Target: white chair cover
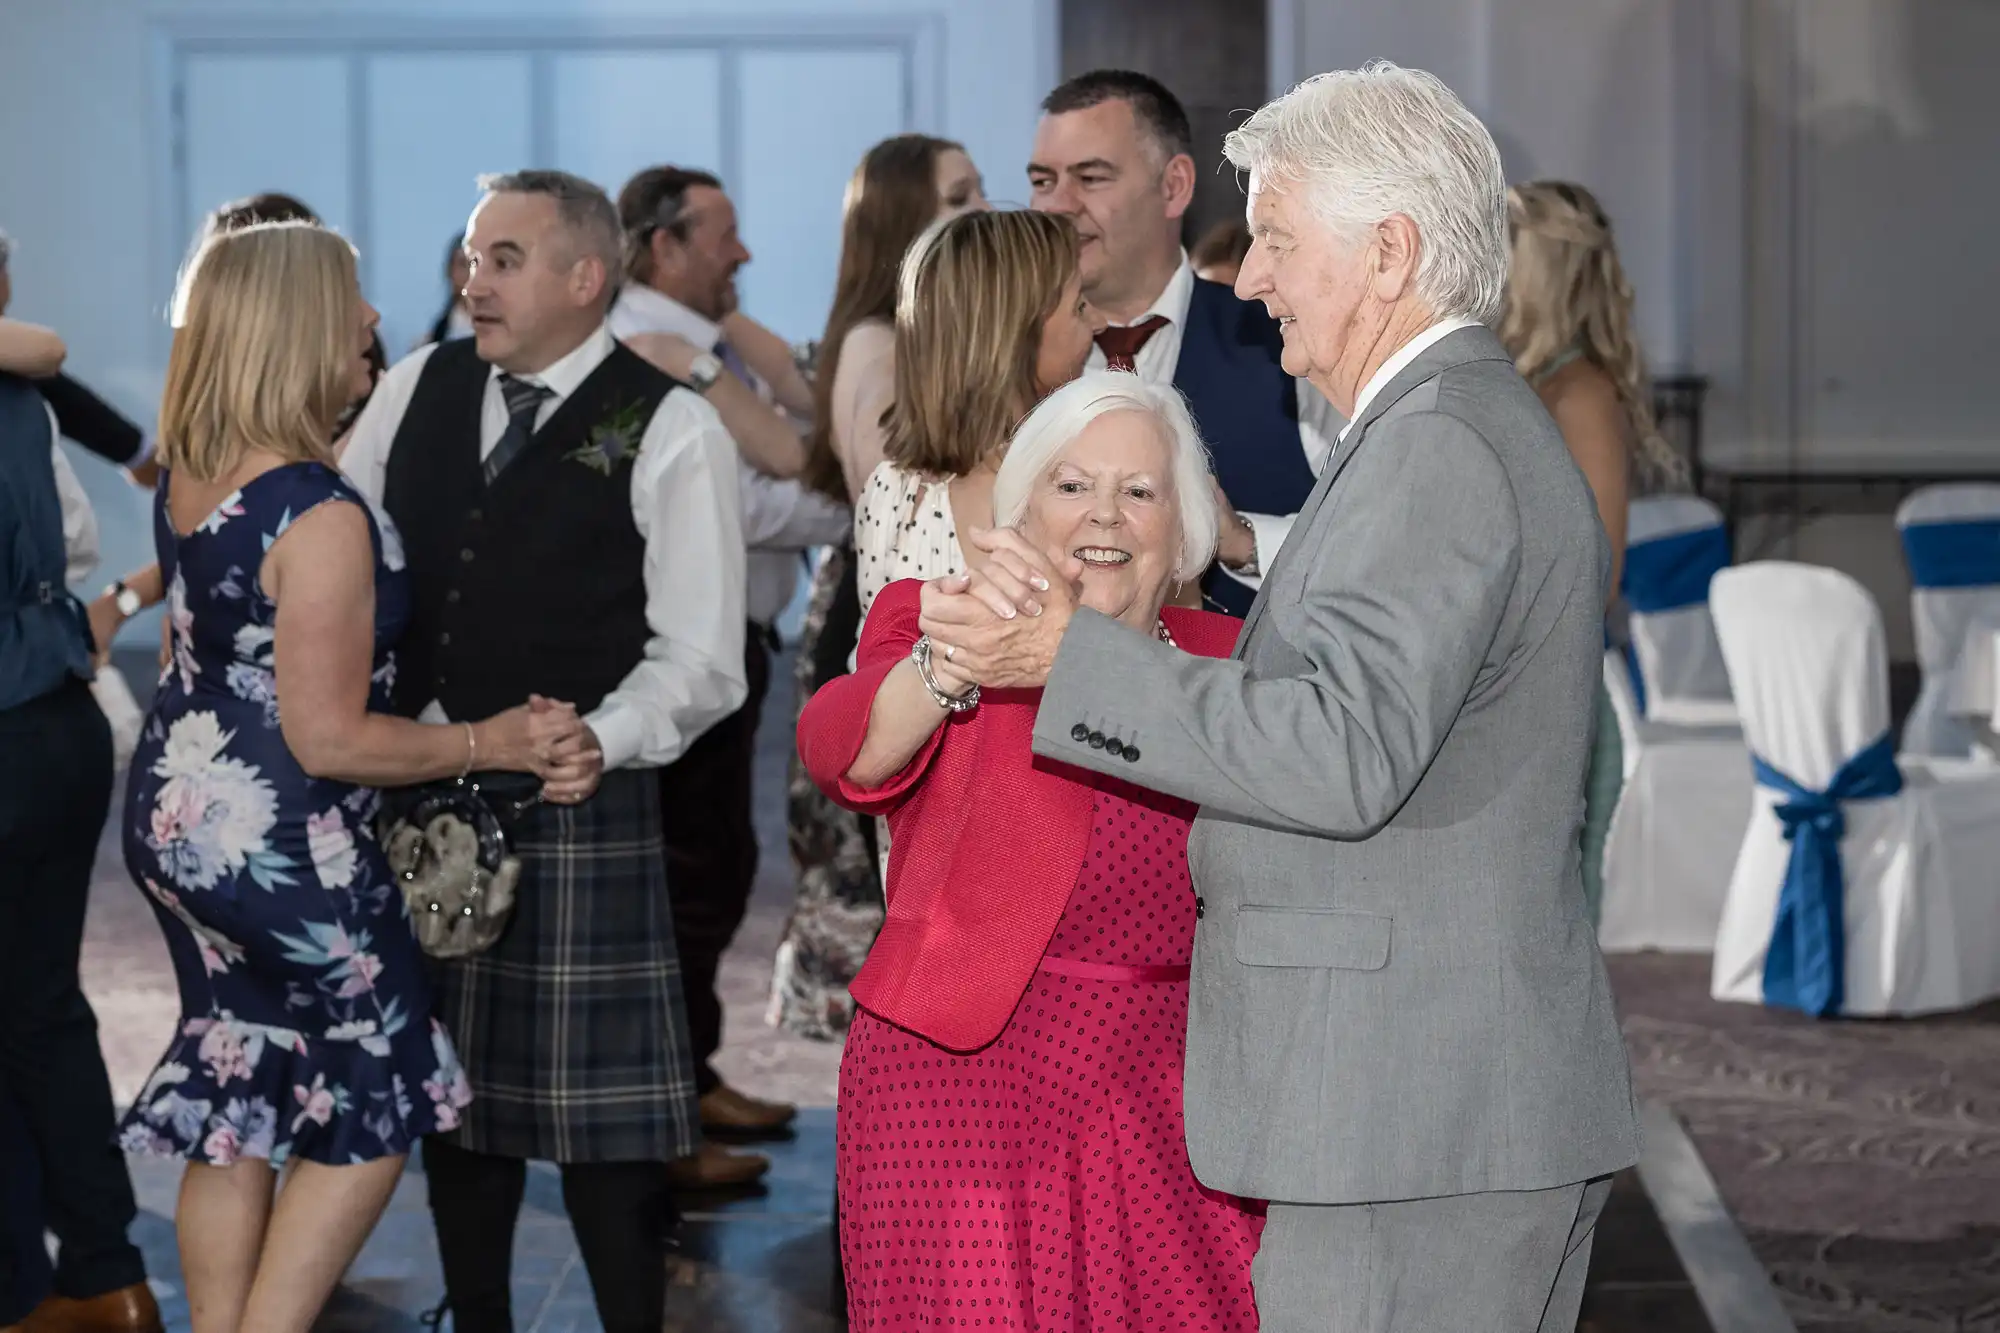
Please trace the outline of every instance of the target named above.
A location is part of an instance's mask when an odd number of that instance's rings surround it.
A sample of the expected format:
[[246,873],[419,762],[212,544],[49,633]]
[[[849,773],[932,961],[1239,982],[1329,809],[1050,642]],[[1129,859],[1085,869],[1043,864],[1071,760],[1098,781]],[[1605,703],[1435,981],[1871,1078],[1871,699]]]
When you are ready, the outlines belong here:
[[[1889,798],[1843,802],[1844,1014],[1858,1015],[1912,1014],[1961,1008],[2000,993],[2000,774],[1970,764],[1903,762],[1904,790]],[[1838,571],[1784,562],[1759,562],[1717,575],[1710,600],[1749,750],[1805,788],[1823,792],[1845,764],[1883,738],[1889,727],[1886,654],[1879,611],[1861,585]],[[1775,810],[1784,798],[1759,784],[1724,908],[1713,959],[1712,994],[1719,1000],[1764,1002],[1765,963],[1792,853]]]
[[1624,785],[1606,837],[1599,919],[1599,945],[1607,952],[1656,950],[1705,953],[1713,948],[1730,877],[1749,816],[1751,781],[1748,753],[1737,725],[1685,726],[1640,719],[1624,655],[1612,651],[1605,658],[1605,681],[1620,729],[1623,752]]
[[1900,749],[1907,755],[1965,757],[1975,754],[1976,735],[1956,706],[1961,693],[1955,683],[1971,633],[2000,624],[2000,485],[1964,483],[1928,486],[1913,493],[1899,508],[1896,519],[1912,581],[1912,618],[1922,682],[1919,698],[1904,728]]
[[1629,510],[1626,554],[1619,588],[1626,608],[1634,689],[1644,720],[1699,725],[1730,724],[1737,720],[1707,601],[1710,577],[1730,563],[1730,546],[1720,510],[1706,499],[1690,495],[1658,495],[1635,500]]

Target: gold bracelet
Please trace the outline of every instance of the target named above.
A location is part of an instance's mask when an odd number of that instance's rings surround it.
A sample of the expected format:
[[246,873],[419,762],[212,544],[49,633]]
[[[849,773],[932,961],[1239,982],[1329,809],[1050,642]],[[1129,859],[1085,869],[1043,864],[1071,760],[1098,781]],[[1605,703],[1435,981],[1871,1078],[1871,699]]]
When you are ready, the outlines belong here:
[[476,735],[473,725],[469,722],[462,722],[467,739],[467,753],[464,766],[459,775],[459,780],[463,781],[471,774],[476,757]]

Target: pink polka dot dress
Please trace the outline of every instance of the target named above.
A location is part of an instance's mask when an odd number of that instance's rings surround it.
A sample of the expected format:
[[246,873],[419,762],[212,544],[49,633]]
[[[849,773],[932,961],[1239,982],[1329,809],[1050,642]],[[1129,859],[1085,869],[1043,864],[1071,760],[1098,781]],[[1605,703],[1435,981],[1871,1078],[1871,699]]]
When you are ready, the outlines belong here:
[[1183,1129],[1182,1076],[1195,903],[1186,861],[1188,819],[1178,802],[1123,786],[1098,791],[1085,863],[1042,963],[1002,1035],[977,1053],[955,1055],[862,1010],[850,1030],[841,1072],[837,1172],[851,1328],[865,1330],[996,1329],[1073,1333],[1119,1329],[1226,1333],[1257,1328],[1249,1274],[1262,1222],[1259,1207],[1201,1187],[1189,1165]]

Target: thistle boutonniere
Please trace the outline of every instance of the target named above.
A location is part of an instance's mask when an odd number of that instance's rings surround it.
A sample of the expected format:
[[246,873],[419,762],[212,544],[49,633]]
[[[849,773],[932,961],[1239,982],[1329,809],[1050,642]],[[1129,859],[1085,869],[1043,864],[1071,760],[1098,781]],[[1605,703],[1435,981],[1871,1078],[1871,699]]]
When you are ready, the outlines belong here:
[[619,468],[631,462],[638,452],[646,424],[641,404],[632,402],[612,413],[592,429],[585,443],[565,455],[567,459],[578,462],[606,477],[613,475]]

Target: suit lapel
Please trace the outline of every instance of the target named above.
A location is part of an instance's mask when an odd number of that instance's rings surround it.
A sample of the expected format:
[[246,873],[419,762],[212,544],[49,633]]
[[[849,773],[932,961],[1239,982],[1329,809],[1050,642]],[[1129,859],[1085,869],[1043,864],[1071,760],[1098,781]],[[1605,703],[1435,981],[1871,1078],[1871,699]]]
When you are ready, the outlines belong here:
[[1334,484],[1364,442],[1371,426],[1401,399],[1426,382],[1457,365],[1489,359],[1510,360],[1490,330],[1481,326],[1456,330],[1420,354],[1377,393],[1334,448],[1314,488],[1296,516],[1285,541],[1262,580],[1232,657],[1240,660],[1264,614],[1269,594],[1281,569],[1288,568],[1288,558],[1296,558],[1293,536],[1305,532],[1316,518]]

